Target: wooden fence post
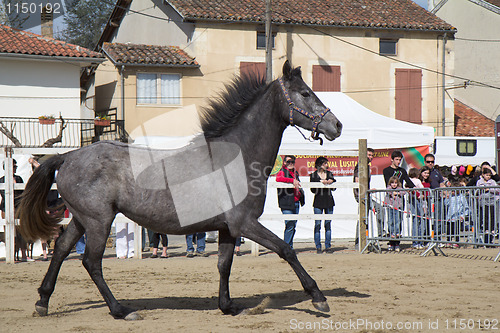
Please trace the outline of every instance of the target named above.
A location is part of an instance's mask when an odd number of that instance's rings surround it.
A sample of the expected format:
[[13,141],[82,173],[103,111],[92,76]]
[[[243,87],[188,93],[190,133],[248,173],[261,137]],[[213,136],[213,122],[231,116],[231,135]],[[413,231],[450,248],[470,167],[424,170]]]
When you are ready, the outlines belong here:
[[368,171],[367,148],[367,139],[359,139],[358,143],[359,147],[358,164],[359,190],[359,239],[358,248],[360,252],[365,248],[366,244],[367,229],[366,208],[366,192],[368,189]]
[[13,175],[14,173],[13,168],[12,147],[6,147],[5,150],[4,170],[5,188],[5,196],[4,194],[5,202],[5,236],[6,258],[6,263],[14,263],[15,239],[15,227],[14,204],[14,186]]

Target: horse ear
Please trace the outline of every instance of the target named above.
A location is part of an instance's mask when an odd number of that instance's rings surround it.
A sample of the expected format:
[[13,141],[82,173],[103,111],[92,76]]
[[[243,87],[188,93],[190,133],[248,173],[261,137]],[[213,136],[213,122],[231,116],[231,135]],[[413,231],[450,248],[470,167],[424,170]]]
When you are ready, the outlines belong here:
[[290,60],[286,60],[283,66],[283,75],[286,80],[290,80],[292,77],[292,68],[289,61]]
[[291,73],[292,76],[296,76],[301,77],[301,68],[299,65],[298,67],[294,68]]

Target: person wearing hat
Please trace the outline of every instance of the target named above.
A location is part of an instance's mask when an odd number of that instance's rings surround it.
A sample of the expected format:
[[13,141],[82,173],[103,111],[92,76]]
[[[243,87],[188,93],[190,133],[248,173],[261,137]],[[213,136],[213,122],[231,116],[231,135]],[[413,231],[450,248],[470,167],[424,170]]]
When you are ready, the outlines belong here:
[[[27,257],[27,243],[16,229],[15,243],[18,245],[21,251],[21,262],[31,261],[35,261],[32,259]],[[18,175],[16,175],[17,167],[17,161],[13,158],[13,179],[14,183],[23,183],[23,179]],[[0,193],[1,199],[0,208],[2,219],[6,218],[5,217],[5,192],[3,189]],[[20,202],[23,190],[14,190],[14,209],[16,209]],[[5,176],[0,178],[0,183],[5,183]],[[5,160],[3,166],[5,171]]]
[[473,177],[471,179],[467,184],[467,186],[476,186],[478,180],[479,180],[484,169],[490,169],[492,174],[491,179],[492,179],[496,182],[498,182],[500,181],[500,177],[494,169],[495,168],[492,168],[489,162],[485,161],[481,164],[481,172]]

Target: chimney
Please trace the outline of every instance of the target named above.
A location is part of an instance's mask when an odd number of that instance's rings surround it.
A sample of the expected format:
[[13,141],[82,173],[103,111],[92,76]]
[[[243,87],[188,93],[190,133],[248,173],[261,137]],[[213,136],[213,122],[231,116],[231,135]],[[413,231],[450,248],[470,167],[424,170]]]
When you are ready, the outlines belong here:
[[52,38],[53,36],[53,14],[51,10],[48,10],[47,6],[46,6],[42,9],[41,16],[41,35],[44,37],[48,37]]

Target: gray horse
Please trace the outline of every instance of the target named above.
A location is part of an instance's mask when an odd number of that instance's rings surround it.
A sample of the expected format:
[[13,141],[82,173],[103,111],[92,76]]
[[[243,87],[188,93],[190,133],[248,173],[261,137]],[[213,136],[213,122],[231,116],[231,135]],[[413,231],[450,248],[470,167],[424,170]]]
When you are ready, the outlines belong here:
[[219,307],[224,314],[239,314],[243,309],[231,300],[228,286],[236,238],[244,236],[275,252],[291,265],[306,292],[311,295],[314,307],[321,311],[329,311],[328,303],[316,283],[303,268],[291,247],[257,221],[264,208],[268,176],[276,159],[283,132],[288,125],[293,124],[312,131],[311,137],[317,138],[321,132],[330,142],[341,134],[342,125],[302,80],[300,68],[293,69],[287,60],[283,67],[283,76],[269,84],[252,76],[237,77],[205,111],[202,123],[203,135],[199,135],[187,146],[172,150],[156,150],[114,142],[99,142],[65,154],[53,157],[36,169],[28,183],[19,209],[20,229],[27,239],[48,239],[61,219],[47,214],[46,197],[58,169],[56,182],[61,196],[73,217],[64,233],[58,238],[49,268],[39,289],[40,300],[35,305],[39,315],[47,315],[49,302],[62,263],[80,237],[86,232],[87,243],[82,262],[107,304],[114,318],[132,320],[140,317],[135,311],[121,305],[114,297],[103,278],[102,259],[106,243],[115,215],[120,212],[142,226],[164,234],[187,234],[215,230],[219,230],[219,252],[218,267],[220,275]]

